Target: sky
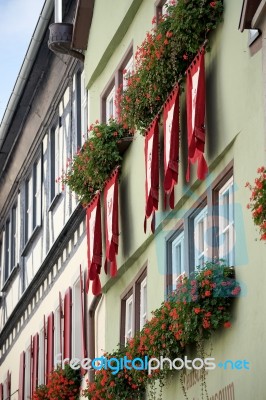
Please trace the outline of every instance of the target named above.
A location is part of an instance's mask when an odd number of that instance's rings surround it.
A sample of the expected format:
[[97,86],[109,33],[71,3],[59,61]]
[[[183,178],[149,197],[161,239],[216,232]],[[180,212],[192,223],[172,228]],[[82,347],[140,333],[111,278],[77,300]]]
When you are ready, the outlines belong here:
[[29,45],[38,20],[45,0],[0,0],[0,121],[1,121],[14,86]]

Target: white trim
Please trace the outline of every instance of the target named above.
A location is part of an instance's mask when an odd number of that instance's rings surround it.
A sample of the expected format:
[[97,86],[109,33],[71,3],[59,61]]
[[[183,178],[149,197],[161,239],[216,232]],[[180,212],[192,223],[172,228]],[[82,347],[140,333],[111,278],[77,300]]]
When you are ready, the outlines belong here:
[[106,120],[107,124],[110,118],[115,118],[116,114],[115,105],[115,84],[110,91],[106,98]]
[[172,278],[172,286],[173,290],[176,289],[177,282],[180,276],[184,274],[185,273],[184,256],[184,230],[177,235],[177,237],[172,241],[171,246],[171,253],[172,259],[171,257],[172,272],[171,270]]
[[145,324],[147,320],[147,276],[145,276],[145,278],[141,281],[140,286],[140,330],[142,330],[142,329]]
[[233,177],[231,177],[226,183],[219,191],[219,258],[224,259],[230,265],[234,265],[234,250],[235,240],[234,217],[234,195],[233,191],[234,185]]
[[133,337],[133,327],[134,313],[133,294],[131,294],[126,301],[125,308],[125,345],[127,342],[127,340]]
[[194,259],[195,263],[195,267],[201,266],[206,260],[207,258],[207,253],[208,249],[207,244],[207,215],[208,217],[207,210],[207,206],[205,206],[197,215],[194,219],[194,249],[195,255]]

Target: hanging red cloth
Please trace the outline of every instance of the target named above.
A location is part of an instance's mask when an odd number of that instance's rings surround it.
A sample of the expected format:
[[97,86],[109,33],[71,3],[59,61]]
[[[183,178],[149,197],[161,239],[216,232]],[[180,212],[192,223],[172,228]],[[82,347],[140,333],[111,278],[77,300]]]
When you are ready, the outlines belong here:
[[164,130],[164,180],[165,202],[166,204],[166,197],[169,196],[169,204],[171,209],[175,208],[174,207],[174,186],[178,180],[178,167],[179,145],[179,87],[177,84],[168,98],[165,103],[163,112]]
[[112,277],[116,275],[117,271],[116,255],[118,254],[119,234],[118,208],[118,172],[119,174],[118,168],[112,173],[111,177],[106,184],[104,190],[104,200],[105,222],[106,253],[105,270],[107,274],[107,263],[110,262],[110,274]]
[[204,156],[205,138],[205,78],[204,49],[202,49],[197,55],[188,69],[186,75],[187,73],[187,126],[188,148],[188,163],[186,179],[188,182],[190,179],[190,165],[198,162],[197,173],[197,177],[201,180],[205,179],[208,169]]
[[146,179],[145,183],[146,203],[146,207],[144,225],[144,231],[146,234],[146,229],[147,219],[152,215],[152,219],[151,228],[153,233],[155,229],[155,211],[158,210],[159,192],[159,138],[158,115],[150,125],[146,133],[145,140],[145,169]]
[[90,281],[93,281],[92,286],[92,293],[96,296],[101,293],[101,285],[99,275],[101,270],[102,260],[102,243],[101,220],[101,213],[100,196],[99,192],[93,199],[87,208],[87,247],[88,269],[88,274],[86,284],[86,292],[88,292],[89,288]]

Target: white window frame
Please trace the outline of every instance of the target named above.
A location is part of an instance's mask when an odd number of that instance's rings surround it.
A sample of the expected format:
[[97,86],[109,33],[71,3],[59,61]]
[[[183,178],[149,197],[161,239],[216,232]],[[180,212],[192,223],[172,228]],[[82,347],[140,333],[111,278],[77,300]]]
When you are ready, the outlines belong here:
[[38,385],[44,384],[45,382],[45,350],[44,352],[45,340],[44,329],[43,327],[40,331],[39,336],[39,348],[38,357],[39,355],[38,364]]
[[126,90],[128,85],[128,79],[127,81],[128,76],[132,74],[134,67],[134,60],[133,53],[130,58],[124,68],[123,71],[125,70],[127,72],[123,73],[123,83],[122,81],[123,90]]
[[26,399],[30,399],[31,391],[31,344],[30,344],[25,353],[25,372],[24,391],[24,398]]
[[140,283],[140,322],[139,320],[140,326],[140,330],[142,330],[142,329],[145,324],[147,320],[147,276],[145,276],[145,277]]
[[74,284],[72,294],[73,292],[73,298],[72,303],[73,301],[72,312],[72,356],[73,358],[77,358],[81,360],[83,358],[82,337],[81,333],[82,325],[82,316],[81,301],[81,297],[80,278],[78,278]]
[[[108,123],[111,118],[115,118],[116,116],[115,97],[115,89],[116,91],[115,84],[114,84],[111,89],[108,93],[106,97],[105,107],[106,115],[106,123]],[[111,106],[112,103],[112,107]],[[110,109],[112,108],[112,110]]]
[[257,29],[249,29],[248,34],[248,45],[251,46],[253,42],[257,39],[260,34],[259,30]]
[[[185,274],[184,250],[184,239],[185,241],[184,231],[181,231],[175,238],[172,242],[171,245],[171,262],[172,268],[171,272],[172,280],[172,289],[175,290],[177,285],[178,279],[180,276]],[[178,265],[178,262],[176,258],[176,254],[177,248],[180,248],[180,265]]]
[[88,92],[86,88],[85,75],[85,71],[83,70],[81,74],[81,144],[82,146],[87,139],[88,129],[88,119],[89,121],[88,114]]
[[[194,261],[195,263],[194,268],[202,266],[207,259],[207,254],[208,250],[207,243],[207,239],[208,225],[207,227],[208,219],[208,210],[207,205],[195,216],[194,221]],[[202,237],[202,232],[200,230],[202,226],[203,228],[203,235]]]
[[[222,187],[219,191],[219,254],[219,258],[225,260],[229,265],[234,266],[234,251],[233,251],[235,243],[234,215],[234,181],[232,176]],[[226,212],[226,203],[228,205],[228,209]],[[229,199],[226,201],[225,199]]]
[[[128,340],[133,337],[134,331],[133,333],[134,321],[134,310],[133,293],[126,299],[125,304],[125,345],[126,345]],[[131,318],[129,312],[131,306]]]
[[60,310],[59,305],[55,310],[54,315],[54,365],[55,369],[57,366],[56,361],[58,361],[58,359],[61,359],[57,356],[59,355],[61,350],[60,347],[60,323],[62,328]]
[[42,214],[42,157],[40,156],[35,162],[32,169],[31,173],[26,181],[25,190],[25,202],[26,206],[25,209],[25,244],[29,241],[35,229],[39,226],[41,226]]

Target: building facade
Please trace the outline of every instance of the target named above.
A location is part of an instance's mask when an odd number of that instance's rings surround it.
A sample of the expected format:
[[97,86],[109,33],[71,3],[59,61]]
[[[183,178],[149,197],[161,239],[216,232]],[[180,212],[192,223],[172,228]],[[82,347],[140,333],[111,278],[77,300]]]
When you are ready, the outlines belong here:
[[[190,182],[186,182],[187,150],[185,93],[180,94],[180,145],[179,178],[174,190],[175,202],[173,211],[164,207],[163,181],[160,175],[159,207],[155,217],[155,231],[144,233],[143,224],[145,213],[145,162],[144,153],[145,137],[136,132],[132,143],[124,154],[119,184],[119,248],[117,258],[118,271],[115,279],[101,272],[102,294],[95,296],[85,290],[88,263],[87,251],[86,211],[79,203],[75,194],[61,184],[60,178],[68,162],[87,139],[87,127],[96,120],[108,123],[109,117],[117,115],[115,96],[119,86],[126,87],[123,71],[134,71],[135,55],[150,28],[153,17],[167,13],[167,1],[142,0],[88,1],[63,1],[63,22],[74,22],[72,50],[84,55],[84,63],[72,53],[51,52],[48,48],[48,28],[54,20],[54,3],[46,0],[14,92],[11,97],[0,127],[1,162],[0,201],[1,295],[0,302],[0,399],[30,399],[37,385],[46,383],[47,375],[56,365],[60,354],[65,358],[99,357],[106,351],[112,351],[119,343],[123,345],[138,332],[175,287],[178,276],[192,272],[196,266],[214,258],[225,259],[228,265],[234,266],[237,279],[241,285],[241,296],[234,301],[232,327],[227,330],[218,330],[205,345],[217,362],[228,360],[247,360],[250,369],[217,368],[207,374],[206,381],[210,400],[265,399],[266,393],[263,372],[265,325],[263,317],[264,305],[264,246],[252,222],[250,211],[246,207],[250,197],[244,183],[254,180],[258,166],[265,164],[265,68],[264,17],[265,1],[224,0],[223,20],[208,39],[211,50],[205,55],[206,87],[206,140],[205,153],[209,171],[206,178],[200,182],[193,167]],[[163,389],[163,399],[184,399],[184,395],[177,371]],[[188,398],[195,399],[202,398],[198,373],[187,372],[184,380]],[[163,165],[162,140],[159,165]]]

